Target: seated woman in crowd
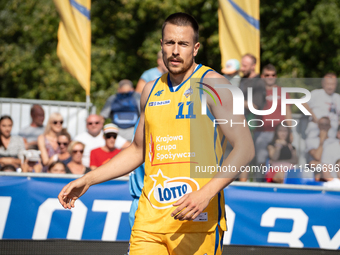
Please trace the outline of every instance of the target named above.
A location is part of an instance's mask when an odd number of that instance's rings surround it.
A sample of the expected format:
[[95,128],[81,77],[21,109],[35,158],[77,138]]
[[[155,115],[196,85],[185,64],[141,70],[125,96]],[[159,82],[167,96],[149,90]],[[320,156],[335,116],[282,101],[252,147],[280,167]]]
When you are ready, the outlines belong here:
[[71,162],[71,156],[68,150],[68,145],[69,145],[71,141],[71,137],[70,135],[64,127],[61,132],[58,134],[57,141],[59,147],[60,153],[56,155],[56,159],[59,161],[60,161],[66,165],[70,162]]
[[49,165],[47,172],[49,173],[56,174],[65,174],[66,172],[66,167],[64,163],[60,161],[57,161],[53,162],[53,163]]
[[11,136],[12,126],[13,126],[13,122],[10,116],[6,115],[5,115],[0,118],[0,164],[1,166],[8,165],[12,165],[16,168],[20,168],[21,161],[18,157],[19,153],[25,149],[24,139],[18,136]]
[[60,153],[59,147],[57,141],[57,137],[59,133],[60,133],[62,129],[63,119],[60,113],[52,113],[50,116],[44,132],[44,134],[43,134],[38,137],[38,142],[37,140],[39,150],[41,151],[41,157],[43,166],[44,164],[43,172],[47,172],[48,167],[51,163],[55,161],[54,155],[56,155]]
[[288,170],[298,162],[297,154],[295,149],[291,142],[291,130],[289,127],[285,127],[280,124],[275,127],[273,140],[269,144],[267,148],[268,150],[270,160],[270,164],[275,171],[269,170],[266,175],[267,181],[270,182],[283,183],[284,177],[284,170]]
[[71,162],[67,164],[67,168],[66,171],[67,173],[78,174],[84,174],[90,171],[91,170],[89,167],[85,167],[82,163],[82,158],[85,146],[84,144],[78,141],[74,141],[70,143],[69,148],[69,154],[70,152],[72,158]]

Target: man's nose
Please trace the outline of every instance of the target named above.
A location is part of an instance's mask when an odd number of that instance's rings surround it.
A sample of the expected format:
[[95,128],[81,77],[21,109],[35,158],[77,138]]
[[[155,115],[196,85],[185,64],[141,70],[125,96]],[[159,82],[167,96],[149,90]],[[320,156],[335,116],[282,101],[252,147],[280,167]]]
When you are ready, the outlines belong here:
[[175,44],[173,48],[173,52],[171,53],[175,56],[178,56],[179,54],[179,45],[177,44]]

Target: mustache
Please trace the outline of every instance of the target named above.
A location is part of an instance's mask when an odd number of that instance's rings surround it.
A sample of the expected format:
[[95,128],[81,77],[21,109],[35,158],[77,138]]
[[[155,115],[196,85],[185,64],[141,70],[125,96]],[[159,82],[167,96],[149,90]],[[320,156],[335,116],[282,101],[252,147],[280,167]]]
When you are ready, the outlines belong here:
[[168,62],[173,60],[183,62],[183,59],[179,57],[176,58],[172,56],[168,58]]

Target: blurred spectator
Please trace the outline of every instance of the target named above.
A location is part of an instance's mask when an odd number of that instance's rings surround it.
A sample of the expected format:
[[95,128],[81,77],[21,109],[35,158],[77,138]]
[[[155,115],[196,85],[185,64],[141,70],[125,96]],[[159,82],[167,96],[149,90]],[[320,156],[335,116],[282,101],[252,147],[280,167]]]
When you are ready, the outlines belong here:
[[131,142],[133,135],[134,125],[136,124],[140,113],[140,94],[135,92],[134,91],[133,84],[130,80],[124,79],[119,82],[118,93],[109,97],[106,102],[100,114],[102,116],[107,119],[107,118],[111,117],[112,122],[119,127],[119,134],[127,140]]
[[20,153],[19,157],[21,160],[21,172],[35,172],[37,173],[42,171],[42,168],[40,155],[40,151],[36,150],[26,150],[21,153]]
[[150,81],[152,81],[156,79],[168,71],[165,65],[164,64],[162,51],[159,51],[157,55],[157,67],[152,68],[145,71],[141,76],[137,84],[136,88],[136,92],[141,94],[146,83]]
[[32,121],[30,125],[26,127],[25,127],[19,131],[19,136],[23,137],[25,142],[26,149],[38,149],[37,140],[39,135],[43,134],[45,128],[44,128],[43,124],[45,117],[44,111],[42,107],[40,105],[36,104],[31,107],[30,116],[31,114]]
[[311,92],[311,98],[308,103],[303,104],[308,111],[312,114],[312,120],[308,124],[306,131],[307,137],[317,137],[319,131],[317,122],[320,118],[324,116],[328,116],[331,122],[331,127],[328,134],[329,137],[335,137],[339,123],[340,109],[340,95],[337,93],[335,93],[337,85],[337,79],[335,74],[331,73],[327,73],[322,80],[322,89],[316,89]]
[[[74,140],[79,141],[85,144],[85,148],[82,161],[85,166],[88,167],[90,166],[90,153],[93,149],[105,146],[105,141],[103,137],[103,133],[102,128],[103,128],[104,120],[101,116],[94,114],[88,116],[86,120],[86,125],[87,131],[77,135]],[[126,148],[131,143],[122,137],[118,135],[114,146],[118,149]]]
[[49,167],[47,172],[49,173],[56,174],[65,174],[66,172],[66,167],[64,163],[60,161],[55,161],[57,162],[53,162]]
[[52,156],[59,154],[60,150],[57,141],[57,137],[60,132],[61,132],[63,123],[63,119],[60,113],[52,113],[49,118],[48,122],[45,129],[44,134],[40,135],[38,138],[38,147],[41,153],[42,163],[44,165],[43,170],[43,172],[47,172],[48,166],[50,164],[55,161],[56,158]]
[[89,167],[85,167],[82,163],[82,158],[85,146],[84,144],[78,141],[72,141],[69,146],[69,152],[72,156],[72,158],[71,162],[67,164],[66,173],[79,174],[84,174],[90,171],[91,170]]
[[253,89],[252,93],[253,97],[253,105],[255,109],[262,110],[266,102],[266,91],[264,83],[259,79],[260,75],[255,73],[256,61],[257,63],[256,57],[251,54],[246,54],[242,57],[240,70],[243,74],[243,78],[242,76],[240,83],[240,88],[244,94],[245,102],[245,110],[246,108],[245,114],[247,119],[251,118],[254,115],[249,112],[248,107],[248,100],[247,102],[248,94],[248,87]]
[[323,167],[320,172],[321,172],[321,179],[325,181],[329,181],[337,177],[337,173],[339,170],[340,165],[336,166],[338,167],[338,171],[335,171],[335,163],[339,160],[340,156],[340,140],[336,139],[335,142],[332,143],[328,145],[323,150],[321,158],[321,162],[322,166],[325,165],[323,164],[328,165],[328,171],[324,171]]
[[61,132],[58,134],[57,138],[57,142],[59,147],[60,153],[55,155],[54,158],[56,155],[56,160],[54,161],[60,161],[66,165],[71,161],[71,156],[68,150],[68,145],[69,145],[71,141],[71,137],[67,130],[63,128]]
[[[264,81],[266,86],[266,103],[263,110],[267,110],[271,108],[273,104],[273,88],[277,88],[277,106],[276,110],[272,113],[268,115],[262,116],[257,116],[257,119],[261,119],[263,122],[263,126],[256,128],[254,135],[256,157],[256,161],[258,165],[264,165],[268,156],[268,152],[267,148],[268,144],[273,140],[274,134],[275,126],[280,122],[285,119],[292,119],[291,110],[290,105],[286,105],[286,116],[281,115],[281,87],[276,84],[277,78],[276,68],[271,64],[269,64],[263,67],[261,77]],[[287,121],[287,125],[291,125],[290,121]],[[285,98],[290,98],[288,93]],[[275,121],[266,121],[266,119],[273,120]]]
[[11,136],[11,132],[13,124],[11,117],[7,115],[3,115],[0,119],[0,164],[1,166],[6,165],[12,165],[16,168],[20,167],[21,162],[18,156],[21,151],[25,150],[25,146],[23,138],[22,138],[18,136]]
[[[328,136],[328,132],[331,127],[330,121],[329,117],[322,117],[318,120],[319,136],[317,137],[311,138],[307,138],[306,141],[306,150],[308,153],[307,161],[310,165],[310,169],[311,167],[315,168],[318,164],[321,164],[321,160],[322,154],[325,148],[331,144],[337,141],[335,138],[329,138]],[[314,172],[315,178],[316,181],[320,181],[321,175],[320,169],[317,169],[317,172]],[[339,154],[340,156],[340,152],[339,150]]]
[[275,128],[273,140],[269,143],[268,148],[268,152],[270,160],[270,165],[272,170],[269,170],[266,175],[267,181],[270,182],[283,183],[284,177],[284,169],[291,169],[298,161],[297,153],[294,147],[291,142],[291,130],[289,127],[285,127],[280,124],[278,124]]
[[238,60],[234,59],[231,59],[226,62],[226,65],[221,71],[224,75],[230,82],[233,85],[239,87],[241,78],[239,74],[240,66],[240,64]]
[[103,133],[104,131],[105,145],[102,147],[100,147],[91,151],[90,156],[90,166],[92,170],[93,170],[109,161],[109,160],[120,152],[120,150],[115,148],[115,141],[117,137],[118,131],[118,127],[115,125],[111,123],[104,125]]
[[0,168],[0,171],[7,172],[16,172],[16,168],[12,165],[4,165],[4,166]]

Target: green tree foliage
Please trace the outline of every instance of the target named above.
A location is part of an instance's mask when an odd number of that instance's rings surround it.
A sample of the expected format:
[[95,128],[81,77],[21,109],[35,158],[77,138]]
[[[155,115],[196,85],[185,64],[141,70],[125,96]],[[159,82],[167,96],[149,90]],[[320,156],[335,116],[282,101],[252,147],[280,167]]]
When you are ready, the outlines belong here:
[[[156,53],[160,49],[161,27],[164,20],[171,13],[181,11],[192,14],[199,21],[201,49],[196,59],[197,62],[210,66],[219,72],[221,66],[218,39],[218,1],[208,0],[167,0],[163,1],[145,0],[92,0],[91,18],[92,40],[92,59],[91,100],[100,110],[108,96],[116,92],[117,81],[128,78],[136,84],[142,72],[156,65]],[[56,100],[85,101],[85,92],[75,79],[62,69],[56,53],[59,17],[52,0],[1,0],[0,5],[0,97],[31,98]],[[321,77],[325,72],[332,71],[340,74],[340,49],[339,45],[340,31],[340,2],[336,0],[279,0],[275,1],[261,0],[260,16],[261,22],[261,64],[273,63],[282,77]]]
[[[210,0],[183,1],[123,0],[112,1],[108,0],[93,0],[91,12],[92,48],[91,101],[95,103],[100,109],[109,95],[115,93],[117,82],[122,79],[130,79],[136,84],[142,72],[149,68],[156,66],[156,54],[160,49],[161,27],[164,20],[169,14],[178,11],[190,13],[195,16],[200,24],[200,40],[202,44],[197,61],[211,66],[220,69],[220,60],[218,44],[218,18],[217,14],[218,2]],[[0,29],[0,83],[1,89],[0,96],[5,97],[28,98],[59,100],[85,101],[85,93],[76,80],[61,68],[60,62],[56,55],[57,37],[59,18],[52,0],[44,1],[32,0],[28,1],[20,0],[9,0],[0,2],[0,27],[6,29]]]
[[261,0],[261,9],[260,13],[261,21],[261,64],[272,63],[278,68],[278,73],[284,77],[321,77],[326,73],[331,71],[340,74],[340,1],[336,0],[281,0],[277,1]]

